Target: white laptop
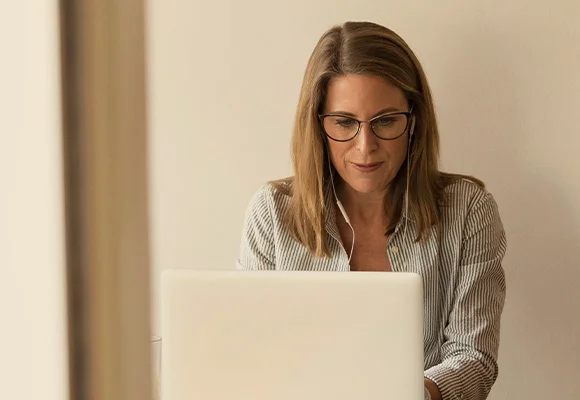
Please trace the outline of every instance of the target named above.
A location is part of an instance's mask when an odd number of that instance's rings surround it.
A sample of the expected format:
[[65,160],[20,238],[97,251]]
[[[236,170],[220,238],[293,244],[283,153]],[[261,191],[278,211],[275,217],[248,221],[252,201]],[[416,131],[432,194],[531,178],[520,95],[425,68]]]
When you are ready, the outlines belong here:
[[162,400],[423,400],[423,307],[422,280],[418,275],[406,273],[335,272],[213,271],[172,270],[163,272],[161,289],[162,351]]

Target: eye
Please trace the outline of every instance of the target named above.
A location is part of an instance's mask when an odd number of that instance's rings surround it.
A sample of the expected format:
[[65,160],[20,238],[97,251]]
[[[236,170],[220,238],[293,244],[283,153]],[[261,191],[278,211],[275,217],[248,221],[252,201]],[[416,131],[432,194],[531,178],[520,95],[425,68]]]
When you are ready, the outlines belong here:
[[356,121],[354,119],[342,117],[336,117],[334,121],[334,124],[340,127],[345,128],[351,128],[355,126],[356,125]]
[[383,116],[385,117],[380,117],[374,121],[373,122],[376,126],[381,127],[387,127],[396,123],[397,121],[397,116]]

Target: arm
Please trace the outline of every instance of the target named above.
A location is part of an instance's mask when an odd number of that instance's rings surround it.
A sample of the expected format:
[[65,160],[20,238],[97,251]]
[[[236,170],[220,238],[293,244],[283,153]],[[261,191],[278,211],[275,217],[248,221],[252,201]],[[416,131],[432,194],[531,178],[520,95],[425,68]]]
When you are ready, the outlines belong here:
[[445,341],[441,349],[443,362],[425,371],[425,377],[434,384],[425,382],[435,400],[440,393],[442,400],[462,399],[477,400],[486,399],[498,375],[497,356],[499,344],[500,321],[505,299],[505,276],[501,263],[506,250],[506,239],[495,201],[487,192],[477,203],[469,213],[465,221],[460,260],[455,278],[454,299],[445,330]]
[[275,270],[275,256],[274,233],[271,210],[271,199],[270,188],[266,186],[258,190],[251,200],[247,208],[243,227],[240,248],[240,255],[237,261],[237,268],[245,270]]

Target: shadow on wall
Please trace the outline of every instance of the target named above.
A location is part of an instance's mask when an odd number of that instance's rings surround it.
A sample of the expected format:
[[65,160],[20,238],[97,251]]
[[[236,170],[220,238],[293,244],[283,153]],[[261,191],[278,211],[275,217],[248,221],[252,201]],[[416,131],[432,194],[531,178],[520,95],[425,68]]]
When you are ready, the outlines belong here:
[[[571,399],[578,395],[575,382],[580,368],[580,350],[577,341],[580,336],[580,296],[577,285],[580,280],[579,256],[580,234],[580,214],[574,209],[580,201],[580,187],[573,178],[573,169],[565,167],[560,158],[566,155],[566,144],[575,139],[571,135],[579,129],[570,126],[572,119],[566,117],[566,110],[553,98],[566,96],[566,77],[547,73],[562,70],[557,64],[564,61],[566,54],[550,54],[549,42],[536,42],[533,36],[524,31],[515,36],[512,29],[490,26],[477,31],[462,27],[460,36],[457,31],[450,33],[450,58],[445,61],[447,67],[439,79],[441,89],[454,94],[446,96],[444,107],[448,109],[442,122],[443,156],[448,168],[473,174],[487,181],[498,203],[508,238],[508,251],[505,261],[508,289],[507,301],[502,323],[502,338],[500,354],[500,377],[489,398],[495,400],[560,398]],[[570,135],[570,139],[550,140],[550,135]],[[579,170],[578,162],[570,153],[572,161]],[[576,107],[580,106],[572,97]]]

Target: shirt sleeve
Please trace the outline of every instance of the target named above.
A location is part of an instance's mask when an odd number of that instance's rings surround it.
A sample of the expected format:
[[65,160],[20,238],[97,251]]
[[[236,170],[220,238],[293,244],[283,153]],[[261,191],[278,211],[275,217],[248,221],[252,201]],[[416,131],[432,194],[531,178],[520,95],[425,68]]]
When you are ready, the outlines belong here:
[[250,201],[246,210],[242,233],[240,248],[240,254],[236,264],[237,269],[248,270],[274,270],[276,265],[275,256],[275,251],[274,232],[272,218],[272,210],[271,203],[272,199],[271,190],[268,186],[264,186],[257,191]]
[[442,355],[442,362],[425,371],[425,376],[433,381],[439,388],[443,400],[482,400],[486,399],[498,375],[497,359],[500,334],[500,320],[504,305],[506,291],[505,274],[502,266],[502,262],[506,249],[506,238],[496,203],[487,191],[468,214],[464,226],[460,262],[456,272],[453,305],[449,315],[445,330],[445,341],[441,349]]

